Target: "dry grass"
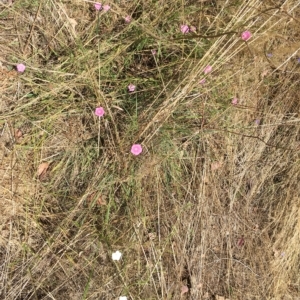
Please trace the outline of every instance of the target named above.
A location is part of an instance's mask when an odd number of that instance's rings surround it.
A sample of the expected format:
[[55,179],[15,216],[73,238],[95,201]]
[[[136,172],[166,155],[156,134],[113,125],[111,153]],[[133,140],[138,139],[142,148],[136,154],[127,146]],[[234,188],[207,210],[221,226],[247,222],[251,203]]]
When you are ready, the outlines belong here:
[[[132,299],[293,299],[300,299],[299,264],[300,222],[299,177],[300,122],[299,67],[300,4],[297,0],[275,1],[142,1],[111,1],[111,11],[97,15],[92,4],[82,0],[17,1],[0,1],[1,27],[0,43],[1,79],[0,123],[1,186],[0,203],[2,208],[0,250],[1,265],[0,299],[116,299],[123,294]],[[181,35],[179,26],[186,23],[197,27],[197,34]],[[132,143],[141,143],[144,150],[142,156],[134,157],[129,152]],[[106,116],[99,120],[94,115],[94,108],[100,105],[106,109]],[[205,85],[199,84],[207,64],[213,65],[213,72],[207,75]],[[239,36],[246,28],[252,32],[252,37],[246,44]],[[13,67],[23,61],[27,68],[24,74],[18,74]],[[119,262],[112,261],[111,255],[117,249],[124,254]],[[42,162],[50,163],[48,169],[38,177],[37,171]],[[129,95],[127,88],[129,83],[137,84],[137,91]],[[132,22],[126,25],[124,17],[132,14]],[[188,286],[189,292],[181,295],[181,286]],[[239,97],[238,105],[231,105],[232,97]]]

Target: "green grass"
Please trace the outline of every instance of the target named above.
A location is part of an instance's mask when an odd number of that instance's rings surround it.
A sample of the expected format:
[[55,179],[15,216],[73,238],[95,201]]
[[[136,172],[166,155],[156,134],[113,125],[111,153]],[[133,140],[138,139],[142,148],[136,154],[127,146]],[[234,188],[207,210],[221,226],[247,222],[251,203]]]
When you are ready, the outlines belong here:
[[[299,8],[296,0],[287,0],[280,10],[272,1],[124,1],[112,1],[110,11],[97,13],[92,4],[84,1],[53,1],[16,1],[11,5],[0,4],[0,15],[4,17],[1,27],[4,33],[0,45],[1,55],[0,152],[1,161],[0,174],[1,185],[0,203],[3,209],[1,225],[1,270],[0,299],[117,299],[121,296],[138,299],[296,299],[300,294],[299,279],[299,113],[298,18]],[[180,31],[181,24],[197,27],[196,34],[183,35]],[[129,150],[134,143],[142,144],[144,152],[139,156],[133,156]],[[24,74],[17,74],[14,68],[19,61],[27,65]],[[102,105],[107,113],[100,119],[94,115],[94,109]],[[251,30],[252,37],[246,44],[240,37],[243,30]],[[123,252],[121,261],[113,261],[111,254],[117,250]],[[50,163],[48,168],[41,176],[36,173],[43,162]],[[213,71],[205,76],[203,72],[206,65],[212,65]],[[127,86],[131,83],[137,86],[136,92],[129,93]],[[181,295],[182,286],[188,286],[189,292]],[[133,20],[128,24],[123,19],[129,14]],[[234,97],[238,98],[238,106],[230,104]],[[270,59],[265,56],[270,52],[274,55]],[[206,84],[198,83],[205,77]]]

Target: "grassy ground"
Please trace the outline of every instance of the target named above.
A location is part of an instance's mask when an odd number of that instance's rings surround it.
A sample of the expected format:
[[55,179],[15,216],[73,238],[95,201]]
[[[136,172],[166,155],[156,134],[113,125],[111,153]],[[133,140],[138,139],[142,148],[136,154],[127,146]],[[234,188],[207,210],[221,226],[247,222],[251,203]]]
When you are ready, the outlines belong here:
[[[133,299],[292,299],[300,299],[299,264],[300,220],[299,182],[300,118],[299,74],[300,68],[300,1],[249,0],[165,1],[152,0],[110,1],[110,11],[96,11],[93,2],[80,0],[0,1],[0,59],[1,65],[0,136],[1,228],[0,251],[1,268],[0,299],[118,299],[121,295]],[[144,147],[141,155],[133,156],[129,150],[137,142]],[[196,33],[183,34],[179,27],[184,24],[196,27]],[[106,114],[100,118],[93,114],[97,106],[104,107]],[[123,254],[120,261],[112,261],[112,253],[118,250]],[[253,36],[246,43],[240,36],[247,29]],[[27,65],[24,73],[17,72],[15,67],[19,62]],[[137,86],[135,92],[129,92],[127,86],[131,83]],[[204,74],[206,65],[212,66],[212,72]],[[131,16],[131,22],[125,22],[125,16]]]

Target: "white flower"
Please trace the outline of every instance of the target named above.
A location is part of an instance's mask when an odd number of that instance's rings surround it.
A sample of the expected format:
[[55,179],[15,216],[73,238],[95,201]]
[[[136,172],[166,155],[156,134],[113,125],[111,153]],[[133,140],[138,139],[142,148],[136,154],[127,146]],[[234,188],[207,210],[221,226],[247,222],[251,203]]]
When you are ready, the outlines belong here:
[[125,296],[121,296],[120,295],[119,300],[127,300],[127,297]]
[[[120,259],[122,255],[123,254],[119,251],[115,251],[117,252],[112,253],[112,259],[114,260],[118,260],[116,261],[120,260]],[[125,298],[123,299],[125,300]]]

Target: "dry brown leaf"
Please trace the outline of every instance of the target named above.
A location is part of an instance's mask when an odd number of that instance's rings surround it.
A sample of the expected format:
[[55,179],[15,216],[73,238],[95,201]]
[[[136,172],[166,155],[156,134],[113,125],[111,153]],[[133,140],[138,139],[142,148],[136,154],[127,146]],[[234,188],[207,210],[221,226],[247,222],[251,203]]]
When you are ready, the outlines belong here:
[[186,286],[182,286],[181,291],[181,295],[183,295],[189,291],[189,288]]
[[222,162],[215,162],[211,164],[211,170],[214,171],[222,167]]
[[75,27],[76,27],[78,23],[77,22],[76,20],[72,18],[68,18],[69,23],[71,26],[74,37],[78,36],[77,35]]
[[15,132],[15,138],[18,139],[22,137],[23,135],[22,131],[20,129],[16,129]]
[[97,201],[99,205],[103,206],[104,204],[104,206],[108,204],[107,203],[100,195]]
[[45,162],[41,163],[38,167],[37,172],[38,177],[40,178],[44,176],[49,166],[49,162]]
[[270,72],[269,70],[264,70],[261,74],[262,79],[263,78],[267,76]]
[[203,287],[203,283],[201,282],[199,282],[198,286],[197,284],[197,289],[202,289]]
[[13,4],[13,0],[1,0],[0,2],[3,4],[8,5],[12,5]]
[[[98,196],[97,203],[102,206],[103,206],[107,205],[107,203],[105,199],[104,200],[102,196]],[[87,198],[88,201],[92,201],[93,200],[96,193],[97,192],[92,192]]]
[[216,300],[230,300],[230,299],[223,297],[225,296],[220,296],[216,295]]
[[238,239],[237,244],[238,247],[242,247],[244,245],[245,241],[243,237],[242,237]]
[[114,105],[111,106],[121,111],[124,111],[121,107]]
[[92,192],[89,196],[88,194],[87,200],[90,201],[91,201],[95,194],[95,192]]

